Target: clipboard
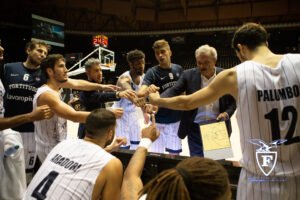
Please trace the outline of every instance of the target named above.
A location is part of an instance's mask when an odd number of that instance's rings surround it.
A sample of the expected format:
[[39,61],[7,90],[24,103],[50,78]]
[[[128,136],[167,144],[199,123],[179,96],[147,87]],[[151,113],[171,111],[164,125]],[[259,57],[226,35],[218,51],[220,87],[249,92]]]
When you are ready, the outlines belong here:
[[199,126],[202,140],[204,156],[215,160],[225,159],[228,158],[233,157],[233,154],[230,141],[227,130],[226,126],[225,121],[215,122],[217,121],[213,120],[205,124],[200,124]]

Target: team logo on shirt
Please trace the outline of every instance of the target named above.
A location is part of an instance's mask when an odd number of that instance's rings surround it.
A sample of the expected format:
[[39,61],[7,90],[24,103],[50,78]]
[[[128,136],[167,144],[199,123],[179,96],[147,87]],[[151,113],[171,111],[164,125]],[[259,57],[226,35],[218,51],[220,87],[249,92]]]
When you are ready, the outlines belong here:
[[278,145],[282,144],[287,141],[283,139],[276,140],[271,142],[269,145],[264,142],[263,140],[257,139],[251,139],[250,142],[251,143],[260,147],[256,149],[256,158],[257,164],[262,172],[265,176],[269,176],[270,174],[273,170],[276,164],[277,160],[277,152],[275,151],[271,151],[272,148],[277,148],[277,144]]
[[172,81],[174,78],[174,77],[172,73],[169,73],[169,77]]

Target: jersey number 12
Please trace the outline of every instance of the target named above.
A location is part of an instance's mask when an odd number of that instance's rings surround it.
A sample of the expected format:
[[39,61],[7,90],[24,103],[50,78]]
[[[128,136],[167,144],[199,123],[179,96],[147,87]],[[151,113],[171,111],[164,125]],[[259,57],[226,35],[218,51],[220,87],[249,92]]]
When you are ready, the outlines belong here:
[[[290,116],[288,115],[291,115],[291,121],[286,135],[285,138],[287,140],[284,144],[288,145],[296,142],[300,142],[300,136],[293,137],[293,135],[294,135],[298,117],[298,114],[296,108],[292,106],[285,106],[282,111],[281,118],[283,121],[290,120]],[[273,142],[275,140],[281,139],[280,136],[280,129],[279,122],[280,124],[279,117],[279,112],[277,108],[275,108],[265,115],[266,120],[267,119],[270,120],[271,126],[272,138]]]

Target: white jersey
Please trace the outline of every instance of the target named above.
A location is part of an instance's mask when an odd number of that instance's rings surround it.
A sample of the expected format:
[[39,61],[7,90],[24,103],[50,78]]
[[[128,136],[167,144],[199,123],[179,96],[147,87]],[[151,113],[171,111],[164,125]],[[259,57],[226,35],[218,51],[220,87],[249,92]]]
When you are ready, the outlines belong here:
[[23,147],[22,138],[19,132],[14,131],[10,129],[8,129],[0,132],[0,200],[21,200],[26,189],[26,182],[25,167],[24,152]]
[[[113,107],[121,107],[126,112],[133,112],[137,110],[140,110],[140,108],[135,106],[132,102],[127,99],[122,98],[120,101],[115,102]],[[144,73],[141,77],[141,79],[138,85],[134,83],[130,74],[130,71],[127,71],[120,75],[120,77],[126,76],[130,79],[130,83],[132,90],[137,91],[139,90],[142,85],[143,80],[144,76]]]
[[[124,112],[122,117],[119,119],[117,119],[116,136],[119,137],[125,137],[128,141],[127,145],[126,145],[121,148],[129,148],[133,150],[136,150],[138,143],[139,145],[141,129],[144,123],[144,118],[143,113],[140,107],[135,106],[132,102],[126,99],[121,99],[121,100],[114,103],[112,107],[116,107],[123,108]],[[120,77],[126,76],[129,77],[132,90],[137,91],[138,91],[141,86],[143,81],[144,75],[141,76],[141,79],[139,84],[138,85],[134,83],[131,76],[129,71],[124,72]]]
[[[241,135],[240,138],[243,157],[242,164],[245,169],[257,175],[265,175],[263,171],[271,171],[270,176],[300,176],[300,170],[300,113],[300,54],[285,54],[281,60],[275,68],[271,68],[259,63],[252,61],[247,61],[237,66],[236,68],[238,84],[238,102],[237,117]],[[287,140],[286,144],[278,145],[283,141],[279,139]],[[265,155],[269,156],[267,159],[263,158]],[[271,169],[274,163],[275,163],[274,169]],[[264,159],[265,163],[260,161]]]
[[[66,139],[67,135],[67,120],[56,115],[55,114],[52,118],[34,122],[35,127],[35,131],[36,149],[38,156],[41,161],[44,161],[47,155],[53,148],[56,145],[60,142]],[[34,110],[37,106],[37,101],[40,95],[45,92],[51,92],[54,94],[59,95],[58,93],[50,88],[46,85],[44,85],[38,89],[36,95],[34,96],[33,103],[33,108]]]
[[110,160],[114,158],[114,157],[99,146],[90,142],[78,139],[69,139],[71,140],[66,140],[58,144],[48,155],[46,159],[29,185],[24,196],[23,200],[36,200],[38,196],[45,197],[41,199],[56,200],[61,199],[86,200],[91,199],[95,183],[102,170]]

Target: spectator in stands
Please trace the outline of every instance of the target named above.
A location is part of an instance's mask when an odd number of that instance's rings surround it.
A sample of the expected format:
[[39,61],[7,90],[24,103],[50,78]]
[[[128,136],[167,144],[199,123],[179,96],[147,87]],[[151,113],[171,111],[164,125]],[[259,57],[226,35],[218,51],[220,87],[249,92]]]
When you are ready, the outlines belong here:
[[[113,101],[117,101],[123,98],[133,101],[134,98],[136,98],[136,93],[131,90],[126,90],[122,91],[104,92],[99,90],[89,91],[84,91],[80,92],[80,103],[82,107],[83,107],[85,111],[91,111],[98,108],[105,108],[105,102]],[[102,75],[101,62],[99,59],[91,58],[85,62],[85,69],[88,79],[88,81],[95,83],[99,83],[99,85],[102,81]],[[123,109],[119,108],[111,108],[111,110],[116,115],[116,119],[122,117],[123,113]],[[78,136],[80,139],[84,138],[84,124],[80,123],[78,131]]]
[[[199,107],[195,109],[183,112],[178,132],[178,136],[183,140],[188,135],[188,143],[190,152],[190,156],[203,156],[203,148],[202,141],[200,133],[199,124],[205,124],[212,121],[217,120],[225,120],[227,129],[229,136],[231,133],[231,127],[230,118],[234,112],[236,108],[236,104],[234,99],[231,95],[226,95],[208,105]],[[216,67],[217,57],[217,52],[215,48],[208,45],[201,45],[195,52],[195,56],[197,64],[197,67],[184,71],[180,78],[173,87],[161,94],[162,97],[171,97],[180,95],[184,92],[187,94],[191,94],[197,91],[202,88],[206,87],[216,76],[219,73],[224,69]]]

